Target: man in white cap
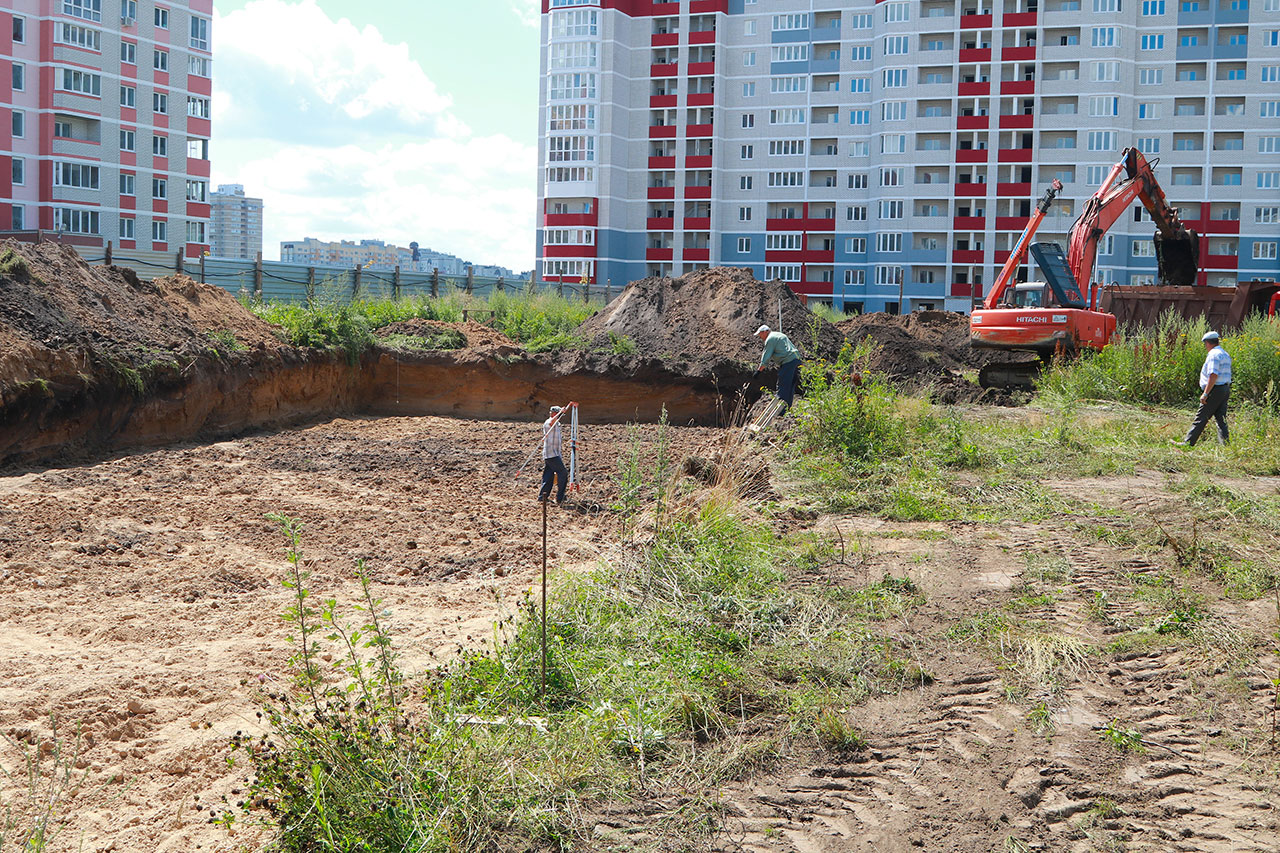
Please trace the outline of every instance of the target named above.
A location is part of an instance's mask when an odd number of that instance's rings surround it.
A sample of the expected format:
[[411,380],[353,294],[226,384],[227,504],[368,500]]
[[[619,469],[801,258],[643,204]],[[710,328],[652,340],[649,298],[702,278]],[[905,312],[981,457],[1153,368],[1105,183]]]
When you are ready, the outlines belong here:
[[559,406],[550,406],[550,417],[542,424],[543,438],[543,454],[544,466],[542,483],[539,495],[539,501],[547,501],[553,485],[558,479],[558,487],[556,499],[557,506],[564,502],[568,476],[568,472],[562,458],[562,432],[558,417],[563,409]]
[[784,411],[792,405],[799,376],[799,370],[801,363],[801,354],[784,333],[772,331],[767,325],[761,325],[757,330],[756,334],[765,345],[757,372],[762,372],[770,362],[778,365],[778,374],[777,395],[785,405]]
[[1200,375],[1200,386],[1202,390],[1199,400],[1199,405],[1191,427],[1187,433],[1184,442],[1187,446],[1194,446],[1211,417],[1216,420],[1219,444],[1228,443],[1229,431],[1226,419],[1232,372],[1231,358],[1221,345],[1219,333],[1210,330],[1202,337],[1207,353]]

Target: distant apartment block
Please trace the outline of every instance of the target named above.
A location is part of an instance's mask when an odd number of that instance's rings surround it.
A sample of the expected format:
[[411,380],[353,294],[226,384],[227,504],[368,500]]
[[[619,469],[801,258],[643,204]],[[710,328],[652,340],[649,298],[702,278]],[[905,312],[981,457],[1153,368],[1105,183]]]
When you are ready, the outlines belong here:
[[237,184],[218,185],[217,190],[211,193],[210,253],[213,257],[252,260],[263,250],[263,202],[261,198],[246,197],[243,185]]
[[118,250],[141,249],[199,255],[207,249],[210,209],[208,194],[211,78],[210,32],[213,0],[180,0],[163,4],[145,0],[10,0],[0,7],[0,232],[41,230],[58,233],[64,241],[88,248],[113,243]]
[[[365,239],[358,241],[324,241],[313,238],[297,241],[281,242],[280,247],[280,258],[282,262],[321,266],[353,267],[359,265],[375,269],[390,270],[397,266],[404,270],[429,272],[437,268],[442,275],[458,276],[466,274],[467,268],[473,265],[456,256],[420,248],[416,241],[406,248],[388,244],[381,240]],[[500,266],[474,265],[474,274],[513,277],[512,271]]]
[[[624,283],[649,274],[676,275],[710,265],[749,266],[758,277],[784,280],[799,293],[855,310],[967,309],[1008,256],[1037,199],[1055,177],[1067,185],[1038,236],[1060,242],[1124,148],[1133,145],[1158,162],[1156,170],[1170,200],[1201,239],[1202,283],[1221,284],[1280,275],[1280,0],[770,0],[543,0],[537,247],[540,274],[550,280]],[[1151,222],[1137,204],[1103,240],[1096,269],[1099,279],[1127,284],[1150,283],[1156,272]]]

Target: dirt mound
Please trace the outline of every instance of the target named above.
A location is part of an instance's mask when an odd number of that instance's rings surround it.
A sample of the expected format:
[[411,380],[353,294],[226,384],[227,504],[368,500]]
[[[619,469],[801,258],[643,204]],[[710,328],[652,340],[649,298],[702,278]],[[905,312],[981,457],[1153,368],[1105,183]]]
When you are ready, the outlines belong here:
[[643,353],[680,365],[679,369],[692,376],[730,379],[753,370],[760,357],[761,343],[753,334],[762,323],[785,332],[807,357],[835,355],[843,344],[843,337],[833,325],[809,312],[799,297],[781,282],[758,282],[748,269],[716,268],[688,274],[680,278],[652,277],[631,283],[616,299],[580,327],[579,333],[593,342],[603,340],[610,334],[632,338]]
[[497,330],[473,320],[462,323],[455,323],[416,318],[392,323],[374,330],[375,335],[383,339],[394,335],[406,335],[416,337],[433,338],[443,331],[456,331],[465,338],[466,346],[472,348],[505,348],[511,351],[519,351],[522,347]]

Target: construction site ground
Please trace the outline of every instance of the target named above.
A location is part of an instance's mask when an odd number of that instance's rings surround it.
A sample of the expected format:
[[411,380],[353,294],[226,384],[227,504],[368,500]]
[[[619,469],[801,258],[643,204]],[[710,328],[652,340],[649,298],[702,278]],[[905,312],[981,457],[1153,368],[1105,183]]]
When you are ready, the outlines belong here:
[[[9,472],[0,479],[0,717],[6,769],[17,766],[20,750],[52,749],[55,719],[64,759],[77,735],[84,785],[60,807],[67,824],[54,849],[130,852],[255,849],[263,837],[208,824],[209,807],[246,789],[246,769],[227,766],[228,740],[238,730],[258,731],[256,693],[287,678],[283,539],[267,513],[282,513],[303,520],[305,564],[315,596],[355,600],[355,563],[365,560],[409,673],[493,641],[494,622],[538,576],[541,514],[533,496],[537,463],[515,480],[537,426],[424,417],[334,420],[295,430],[125,454],[87,464]],[[873,515],[792,515],[841,546],[843,558],[793,583],[862,586],[887,575],[912,578],[925,598],[920,608],[879,627],[915,647],[934,681],[848,710],[870,750],[843,760],[797,744],[774,769],[723,788],[724,830],[706,843],[715,849],[764,851],[913,850],[1275,850],[1278,752],[1268,743],[1278,661],[1263,641],[1278,623],[1274,599],[1233,600],[1211,581],[1177,572],[1168,547],[1113,544],[1099,530],[1143,531],[1152,517],[1189,524],[1183,477],[1138,467],[1131,475],[1059,477],[1042,484],[1062,499],[1062,510],[1036,522],[895,523]],[[1139,594],[1144,577],[1167,577],[1205,597],[1216,635],[1195,643],[1153,635],[1151,644],[1097,655],[1069,673],[1045,728],[1027,716],[1037,697],[1009,698],[1001,652],[956,638],[956,627],[993,612],[1101,647],[1120,625],[1146,623],[1157,608]],[[617,541],[614,475],[619,454],[637,440],[647,454],[656,427],[588,426],[582,437],[583,486],[572,507],[551,507],[551,559],[557,571],[589,567]],[[650,815],[673,805],[674,792],[654,791],[601,817],[598,849],[629,849],[646,841]],[[1235,495],[1274,501],[1280,477],[1240,477],[1218,484]],[[675,455],[706,453],[719,429],[673,429]],[[1142,746],[1125,752],[1102,737],[1110,723],[1140,733]],[[963,417],[1044,420],[1042,411],[973,408]],[[783,503],[804,506],[792,483],[775,469],[772,485]],[[22,802],[12,778],[3,788],[7,802]]]

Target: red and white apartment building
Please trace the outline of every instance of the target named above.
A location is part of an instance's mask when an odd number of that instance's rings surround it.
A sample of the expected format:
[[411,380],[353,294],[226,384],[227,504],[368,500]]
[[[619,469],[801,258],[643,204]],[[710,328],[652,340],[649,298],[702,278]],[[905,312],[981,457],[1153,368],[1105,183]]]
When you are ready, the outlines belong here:
[[[781,278],[802,294],[851,310],[967,309],[1009,254],[1036,201],[1055,177],[1066,185],[1037,238],[1063,242],[1080,209],[1127,146],[1137,147],[1153,160],[1168,197],[1201,237],[1202,281],[1215,285],[1280,274],[1280,0],[543,0],[538,231],[539,271],[546,279],[621,284],[650,274],[676,275],[710,265],[750,267],[759,278]],[[1096,268],[1100,279],[1127,284],[1151,283],[1156,269],[1150,219],[1137,206],[1103,242]]]
[[192,258],[208,249],[212,63],[210,36],[213,0],[9,0],[0,9],[0,232],[49,231],[86,251],[111,242],[117,250],[183,251]]

